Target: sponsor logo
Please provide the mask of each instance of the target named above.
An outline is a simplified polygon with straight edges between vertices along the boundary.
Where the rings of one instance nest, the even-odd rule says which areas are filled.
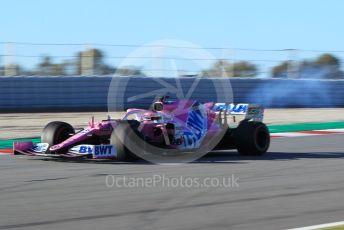
[[[104,158],[115,157],[116,155],[116,150],[114,146],[112,145],[78,145],[76,146],[75,146],[69,150],[70,152],[82,155],[93,155],[93,158]]]
[[[234,114],[244,114],[246,113],[248,108],[248,104],[239,104],[235,105],[233,104],[229,104],[228,107],[227,111]],[[226,104],[224,103],[216,103],[214,107],[214,111],[218,111],[225,110],[226,108]]]
[[[37,143],[39,144],[34,144],[32,148],[33,151],[38,153],[42,153],[46,152],[49,146],[49,144],[47,143]]]
[[[189,132],[185,131],[187,132],[184,132],[183,137],[184,141],[183,144],[184,142],[184,147],[187,148],[195,148],[196,146],[197,141],[196,137],[193,133]]]
[[[189,112],[187,121],[186,123],[188,128],[190,128],[193,132],[196,135],[197,139],[200,139],[206,130],[207,128],[207,123],[206,119],[203,115],[201,111],[199,109]]]
[[[78,145],[76,146],[75,146],[69,150],[70,152],[83,155],[88,155],[93,153],[94,151],[94,145]]]
[[[184,141],[184,147],[187,148],[197,148],[207,131],[207,116],[203,113],[205,112],[200,109],[200,107],[196,105],[194,109],[188,113],[188,117],[186,122],[186,126],[188,130],[184,131],[183,135]]]
[[[247,112],[248,104],[238,104],[234,106],[231,112],[233,113],[244,114]]]
[[[79,153],[86,154],[92,154],[93,152],[93,146],[80,146],[79,151]]]
[[[114,157],[116,156],[116,152],[114,146],[110,145],[98,145],[94,147],[94,151],[93,158],[105,158]]]

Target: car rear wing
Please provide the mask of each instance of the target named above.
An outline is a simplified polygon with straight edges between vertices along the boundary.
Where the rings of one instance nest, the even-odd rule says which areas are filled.
[[[215,103],[213,107],[213,111],[217,112],[219,114],[219,118],[221,123],[226,123],[230,126],[235,126],[235,124],[242,120],[249,120],[262,122],[263,121],[264,113],[264,108],[258,105],[254,104],[247,104],[219,103]]]

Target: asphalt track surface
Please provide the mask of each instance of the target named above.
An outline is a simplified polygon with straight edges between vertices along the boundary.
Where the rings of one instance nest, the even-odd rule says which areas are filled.
[[[342,221],[344,216],[344,135],[319,136],[273,139],[269,154],[262,157],[239,157],[236,152],[219,152],[210,154],[194,163],[182,165],[153,165],[142,162],[131,164],[109,161],[65,161],[22,156],[0,156],[0,229],[157,229],[284,229],[333,222]],[[239,187],[225,188],[194,188],[157,186],[142,188],[129,188],[107,187],[105,181],[107,175],[148,178],[158,174],[168,177],[186,177],[199,178],[210,177],[219,178],[233,175],[238,178]]]

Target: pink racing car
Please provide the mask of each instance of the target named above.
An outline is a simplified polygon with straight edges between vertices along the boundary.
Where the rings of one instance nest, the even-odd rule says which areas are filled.
[[[97,122],[92,118],[87,127],[77,132],[70,124],[59,121],[50,122],[44,128],[41,135],[41,143],[23,142],[14,143],[15,154],[62,157],[116,158],[120,161],[130,161],[140,158],[146,159],[164,157],[191,155],[189,156],[201,156],[200,152],[204,153],[214,150],[237,149],[241,155],[261,155],[267,152],[270,142],[270,135],[266,125],[262,123],[264,111],[260,106],[251,104],[207,103],[202,104],[195,100],[168,100],[166,96],[154,102],[150,110],[136,109],[128,109],[123,119],[108,119]]]

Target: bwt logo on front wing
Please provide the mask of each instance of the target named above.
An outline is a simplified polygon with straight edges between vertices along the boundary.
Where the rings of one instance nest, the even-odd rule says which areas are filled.
[[[92,154],[93,158],[108,158],[115,157],[116,155],[116,150],[114,146],[112,145],[79,145],[81,146],[76,146],[71,150],[77,151],[78,154],[86,155],[91,154]]]
[[[99,146],[95,146],[94,153],[95,156],[113,156],[114,150],[113,146],[111,145],[97,145]]]
[[[108,155],[112,153],[113,146],[111,145],[97,145],[95,146],[94,147],[94,155]]]

